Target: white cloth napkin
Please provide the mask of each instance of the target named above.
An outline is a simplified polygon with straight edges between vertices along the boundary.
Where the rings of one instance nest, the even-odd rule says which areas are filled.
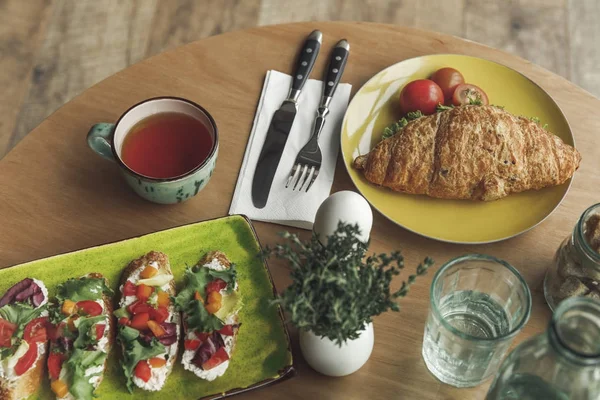
[[[322,93],[322,81],[310,79],[306,82],[300,97],[296,116],[272,184],[267,204],[262,210],[254,207],[251,196],[254,173],[273,115],[288,95],[292,76],[271,69],[267,73],[256,114],[230,208],[229,214],[244,214],[251,219],[307,229],[312,228],[316,212],[321,203],[329,196],[333,181],[338,152],[342,119],[347,108],[352,85],[340,83],[331,101],[325,125],[319,139],[322,156],[322,163],[318,177],[308,192],[293,191],[285,185],[298,153],[311,136],[318,106]]]

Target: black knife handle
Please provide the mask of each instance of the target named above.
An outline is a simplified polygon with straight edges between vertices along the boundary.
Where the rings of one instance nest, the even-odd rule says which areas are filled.
[[[307,38],[297,60],[296,69],[293,76],[292,89],[299,92],[307,81],[312,70],[320,50],[322,39],[322,33],[316,29]]]
[[[341,39],[336,45],[332,52],[329,65],[325,77],[323,89],[323,97],[332,97],[340,81],[348,59],[350,46],[347,40]]]

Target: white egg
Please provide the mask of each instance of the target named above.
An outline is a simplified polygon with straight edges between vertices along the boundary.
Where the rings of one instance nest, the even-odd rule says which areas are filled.
[[[348,191],[341,191],[333,194],[326,199],[320,206],[316,214],[313,230],[317,235],[320,241],[325,244],[327,237],[332,235],[336,230],[340,221],[353,225],[357,223],[361,234],[360,239],[366,243],[369,239],[370,233],[373,222],[373,216],[371,208],[366,199],[356,192]]]

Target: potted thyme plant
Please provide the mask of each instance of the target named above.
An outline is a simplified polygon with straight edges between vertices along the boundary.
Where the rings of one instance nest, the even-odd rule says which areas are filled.
[[[299,329],[301,349],[305,359],[316,370],[329,376],[343,376],[354,372],[364,365],[371,353],[374,341],[372,318],[388,310],[399,311],[397,299],[406,295],[418,276],[424,275],[433,262],[429,257],[425,259],[408,278],[397,291],[392,291],[390,287],[393,277],[399,275],[404,266],[403,258],[400,252],[366,256],[368,244],[360,240],[359,226],[340,222],[336,230],[323,245],[314,234],[311,240],[303,243],[296,234],[282,233],[287,242],[264,250],[263,255],[267,257],[274,256],[283,260],[291,267],[292,284],[276,300],[288,313],[290,322]]]

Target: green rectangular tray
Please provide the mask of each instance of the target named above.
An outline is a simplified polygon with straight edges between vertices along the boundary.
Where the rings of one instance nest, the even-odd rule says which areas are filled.
[[[152,250],[165,252],[168,256],[179,289],[185,267],[193,265],[209,250],[221,250],[237,265],[239,289],[244,305],[239,315],[242,324],[232,359],[226,374],[212,382],[201,380],[180,365],[182,346],[175,367],[161,392],[149,392],[136,388],[131,395],[127,390],[119,361],[120,346],[113,346],[104,380],[97,391],[100,399],[131,398],[162,399],[189,399],[193,398],[216,399],[261,387],[295,375],[289,337],[280,308],[271,304],[276,292],[267,266],[258,256],[261,248],[254,230],[249,220],[243,216],[235,215],[228,217],[191,224],[113,243],[38,260],[0,270],[0,294],[4,292],[15,283],[27,277],[41,279],[47,285],[51,299],[57,285],[69,278],[82,276],[90,272],[99,272],[109,279],[111,286],[116,292],[121,273],[130,261]],[[30,398],[54,399],[47,377],[43,382],[38,395]]]

